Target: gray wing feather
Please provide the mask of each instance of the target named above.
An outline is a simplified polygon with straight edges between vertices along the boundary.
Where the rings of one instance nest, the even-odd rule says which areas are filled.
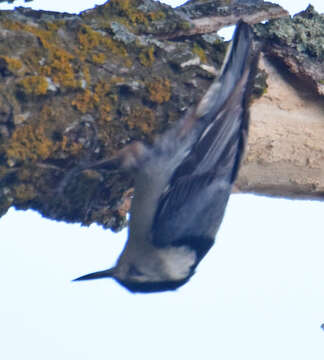
[[[248,103],[255,73],[258,56],[257,52],[252,49],[252,34],[248,25],[241,22],[237,27],[232,44],[232,47],[220,77],[210,88],[197,107],[195,123],[204,125],[189,153],[175,171],[170,180],[169,187],[160,198],[152,226],[153,242],[158,246],[165,246],[179,241],[179,234],[190,237],[195,236],[207,238],[214,237],[221,223],[234,180],[235,180],[244,149],[245,139],[248,127]],[[159,235],[163,233],[163,238]]]

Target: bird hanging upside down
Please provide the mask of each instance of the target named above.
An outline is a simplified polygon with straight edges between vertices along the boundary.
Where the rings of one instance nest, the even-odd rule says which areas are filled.
[[[183,285],[190,279],[199,263],[213,245],[216,234],[222,221],[233,183],[236,178],[243,153],[248,130],[249,113],[248,109],[251,90],[256,71],[259,51],[253,47],[253,35],[250,26],[240,21],[235,31],[232,42],[219,77],[215,80],[194,110],[189,112],[172,128],[156,139],[152,147],[147,147],[138,141],[121,150],[115,158],[100,161],[91,165],[91,168],[106,169],[119,168],[131,171],[135,180],[135,192],[131,207],[128,240],[114,268],[93,273],[80,277],[74,280],[87,280],[107,277],[112,278],[132,292],[154,292],[174,290]]]

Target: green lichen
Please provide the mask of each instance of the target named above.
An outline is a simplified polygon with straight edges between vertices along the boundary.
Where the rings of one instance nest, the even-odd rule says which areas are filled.
[[[192,24],[188,21],[180,21],[178,24],[179,30],[183,30],[184,31],[189,30],[192,26]]]
[[[192,51],[199,57],[201,62],[204,63],[208,62],[207,61],[207,58],[204,50],[196,43],[194,43]]]
[[[267,39],[273,43],[277,43],[282,46],[287,46],[292,49],[296,50],[300,53],[309,56],[317,61],[324,62],[324,15],[317,13],[313,6],[309,5],[306,10],[299,13],[292,18],[288,17],[272,20],[264,24],[258,24],[254,26],[256,33],[264,39]]]

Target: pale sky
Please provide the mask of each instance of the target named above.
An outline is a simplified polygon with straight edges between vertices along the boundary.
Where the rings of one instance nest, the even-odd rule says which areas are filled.
[[[9,360],[108,360],[138,359],[143,360],[187,359],[252,360],[324,360],[324,332],[320,327],[324,319],[324,268],[323,203],[312,201],[292,201],[245,195],[232,195],[223,224],[216,240],[216,244],[199,266],[196,274],[188,284],[174,292],[145,295],[133,295],[109,279],[79,283],[70,282],[75,277],[112,266],[122,249],[126,236],[126,230],[116,235],[97,226],[86,227],[50,221],[31,211],[23,212],[12,209],[0,221],[1,240],[0,245],[0,359]],[[38,0],[26,5],[36,7],[42,5],[44,9],[77,12],[101,1],[54,1]],[[291,14],[306,8],[309,1],[279,1]],[[313,2],[317,10],[324,12],[324,1],[318,0]]]

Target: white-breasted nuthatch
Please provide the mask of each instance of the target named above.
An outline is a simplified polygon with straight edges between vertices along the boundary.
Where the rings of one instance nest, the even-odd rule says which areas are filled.
[[[245,141],[247,136],[249,115],[248,108],[252,85],[256,71],[259,52],[253,46],[253,35],[249,26],[241,21],[236,28],[231,47],[228,53],[219,77],[213,83],[196,108],[191,111],[172,128],[157,138],[153,146],[149,148],[138,142],[132,144],[121,150],[115,158],[94,163],[91,168],[112,168],[117,166],[132,172],[135,182],[135,192],[131,207],[128,240],[115,266],[110,269],[89,274],[74,280],[87,280],[107,277],[113,278],[132,292],[157,292],[177,289],[190,279],[199,263],[213,245],[216,234],[219,229],[244,150]]]

